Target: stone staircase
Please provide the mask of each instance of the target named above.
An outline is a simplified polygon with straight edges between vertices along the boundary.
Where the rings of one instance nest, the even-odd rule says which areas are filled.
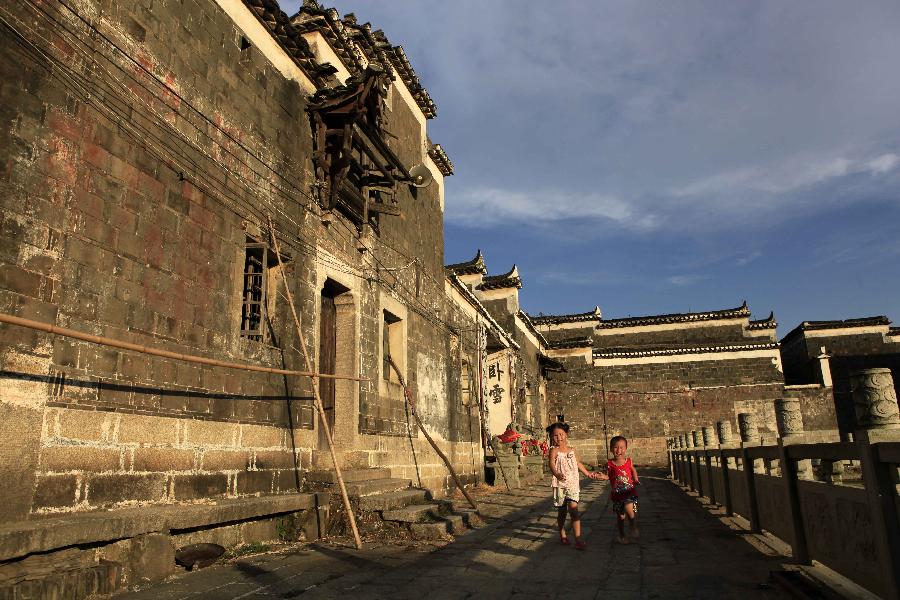
[[[358,523],[361,533],[411,536],[418,540],[440,539],[450,535],[458,535],[470,528],[476,528],[482,523],[476,511],[448,500],[432,500],[432,494],[427,490],[412,487],[412,480],[392,478],[389,469],[383,468],[341,470],[351,504],[358,514]],[[339,494],[334,471],[310,471],[307,475],[307,487],[317,491],[330,491],[334,500]]]

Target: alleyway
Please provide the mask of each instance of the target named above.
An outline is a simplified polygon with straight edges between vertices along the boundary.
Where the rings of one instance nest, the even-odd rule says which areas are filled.
[[[495,494],[481,500],[488,525],[467,533],[446,547],[367,544],[362,553],[336,544],[316,544],[291,553],[260,555],[213,567],[137,593],[118,596],[124,600],[226,599],[303,598],[403,599],[524,598],[531,600],[550,598],[569,600],[600,598],[775,598],[781,595],[768,584],[769,571],[778,569],[782,559],[761,553],[669,481],[648,473],[643,476],[644,487],[640,509],[643,535],[639,544],[611,546],[612,530],[606,483],[588,483],[583,493],[584,523],[589,548],[584,552],[556,544],[554,517],[546,486],[533,486],[512,494]]]

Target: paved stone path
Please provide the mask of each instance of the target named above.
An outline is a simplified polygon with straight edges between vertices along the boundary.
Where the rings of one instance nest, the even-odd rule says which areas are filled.
[[[361,552],[335,542],[295,547],[288,551],[247,557],[192,573],[142,591],[118,596],[124,600],[238,599],[249,600],[281,598],[416,599],[512,598],[573,600],[601,598],[659,598],[746,599],[782,597],[768,583],[769,572],[780,568],[783,558],[771,552],[766,555],[669,480],[644,473],[639,512],[642,534],[639,544],[612,545],[614,522],[610,512],[606,482],[585,482],[582,494],[583,523],[588,549],[583,552],[558,544],[548,486],[532,486],[513,493],[484,496],[480,502],[488,526],[464,534],[447,546],[367,543]]]

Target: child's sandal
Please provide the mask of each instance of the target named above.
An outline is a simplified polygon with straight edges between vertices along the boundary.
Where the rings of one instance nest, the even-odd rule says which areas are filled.
[[[561,537],[560,540],[560,544],[563,545],[569,545],[570,543],[568,537]]]
[[[576,539],[574,547],[578,550],[585,550],[586,548],[586,544],[583,540],[577,539]]]

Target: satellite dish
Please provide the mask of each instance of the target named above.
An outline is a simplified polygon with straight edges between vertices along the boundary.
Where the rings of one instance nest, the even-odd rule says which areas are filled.
[[[423,164],[418,164],[409,170],[409,183],[417,188],[423,188],[429,185],[433,180],[433,176],[430,170]]]

